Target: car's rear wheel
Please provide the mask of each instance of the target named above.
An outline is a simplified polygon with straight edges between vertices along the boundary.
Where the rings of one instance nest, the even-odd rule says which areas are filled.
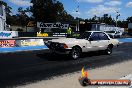
[[[110,46],[109,45],[105,51],[106,54],[108,55],[112,54],[112,47]]]
[[[71,55],[74,60],[78,59],[81,55],[81,53],[82,53],[80,48],[78,47],[73,47],[72,52],[71,50]]]

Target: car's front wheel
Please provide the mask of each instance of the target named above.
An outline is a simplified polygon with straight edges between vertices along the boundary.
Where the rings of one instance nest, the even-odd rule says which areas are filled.
[[[105,51],[106,54],[109,55],[112,53],[112,47],[108,46],[106,50]]]
[[[74,60],[78,59],[81,55],[81,53],[82,53],[80,48],[76,47],[73,47],[72,52],[71,50],[71,55]]]

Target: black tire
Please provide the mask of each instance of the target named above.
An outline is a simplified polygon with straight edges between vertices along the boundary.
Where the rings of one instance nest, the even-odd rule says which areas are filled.
[[[105,53],[108,55],[111,55],[112,53],[112,47],[108,46],[106,50],[105,49]]]
[[[71,57],[75,60],[76,60],[81,56],[81,52],[82,53],[80,48],[78,47],[73,47],[73,48],[71,52]]]

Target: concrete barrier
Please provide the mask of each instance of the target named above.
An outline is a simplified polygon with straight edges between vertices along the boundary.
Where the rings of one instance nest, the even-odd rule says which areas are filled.
[[[18,52],[22,51],[20,52],[25,51],[29,51],[44,50],[49,48],[44,44],[44,40],[45,41],[53,39],[57,39],[60,37],[45,37],[47,38],[41,37],[23,37],[19,38],[12,38],[0,39],[0,53],[15,52],[16,52],[20,51]]]

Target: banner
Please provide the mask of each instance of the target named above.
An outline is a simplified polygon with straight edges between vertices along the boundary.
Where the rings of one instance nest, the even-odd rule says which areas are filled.
[[[2,48],[7,47],[15,47],[16,43],[15,44],[15,40],[0,40],[0,46],[1,48],[4,47]]]
[[[68,29],[69,25],[70,24],[64,24],[59,22],[57,23],[49,23],[37,22],[37,27],[42,28],[55,28],[64,29]]]
[[[45,33],[37,32],[37,37],[49,37],[48,33]]]
[[[17,40],[16,42],[16,46],[39,46],[44,45],[44,43],[43,39],[27,39],[23,40]]]
[[[53,33],[53,37],[66,37],[67,35],[67,33]]]
[[[18,32],[16,31],[0,31],[0,38],[3,38],[1,39],[5,38],[9,38],[18,37]]]

